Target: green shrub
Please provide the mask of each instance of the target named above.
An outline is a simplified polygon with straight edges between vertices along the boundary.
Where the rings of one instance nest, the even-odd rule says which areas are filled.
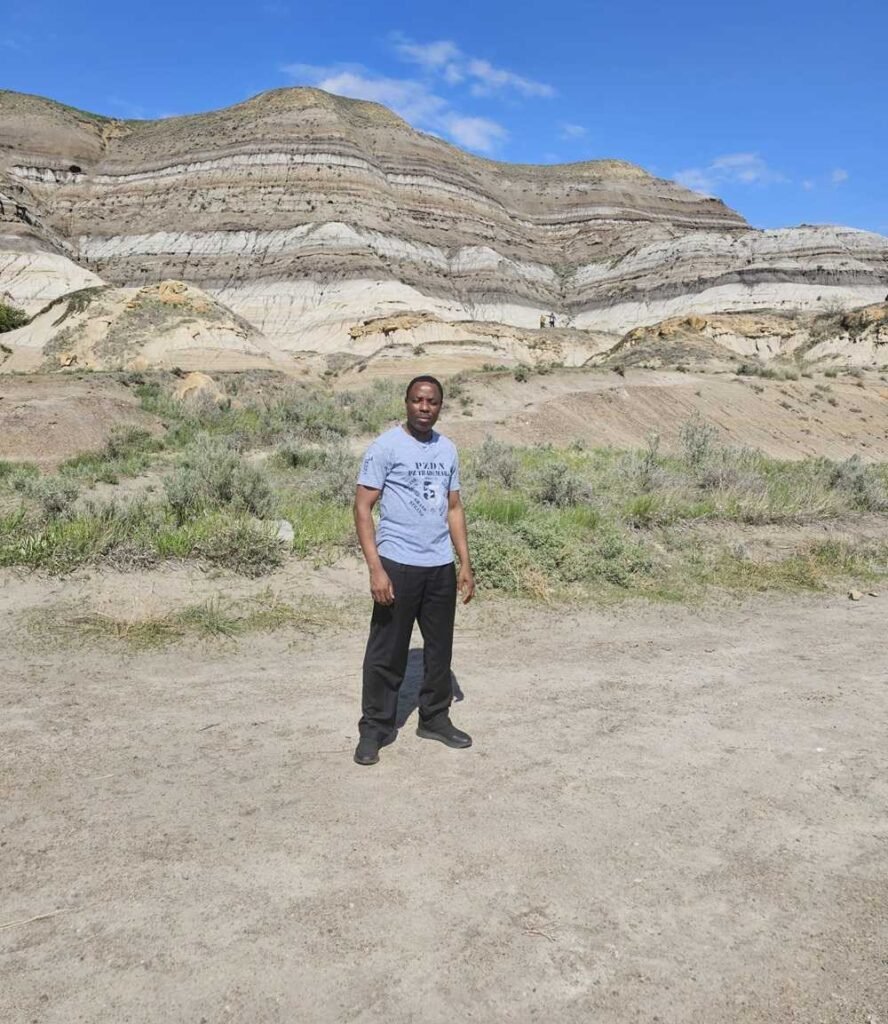
[[[146,430],[130,426],[114,428],[104,448],[97,452],[80,453],[60,465],[60,472],[93,482],[117,483],[120,476],[135,476],[150,467],[152,454],[164,448],[163,441],[155,438]]]
[[[534,567],[529,549],[511,530],[497,523],[479,519],[472,526],[470,538],[473,569],[479,586],[491,589],[514,593],[525,591],[539,592],[541,575]]]
[[[856,508],[862,511],[881,512],[888,512],[888,488],[884,479],[879,476],[873,467],[866,465],[855,455],[850,458],[832,467],[829,478],[829,484],[832,488],[848,495]]]
[[[26,462],[15,462],[0,459],[0,481],[14,489],[19,489],[15,487],[15,481],[20,479],[39,475],[39,470],[37,466],[32,463]]]
[[[579,504],[588,500],[590,495],[589,488],[581,478],[571,471],[568,465],[563,462],[555,461],[544,465],[538,473],[533,496],[540,503],[561,508]]]
[[[167,500],[179,523],[207,512],[222,509],[251,513],[260,517],[267,515],[272,508],[272,493],[266,477],[261,469],[250,464],[224,440],[201,434],[184,453],[181,465],[165,482]]]
[[[0,333],[11,331],[23,326],[28,323],[29,318],[25,311],[19,308],[0,302]]]
[[[308,469],[317,468],[323,464],[326,458],[326,453],[324,449],[310,446],[300,439],[290,439],[281,443],[276,450],[275,459],[280,466],[286,469]]]
[[[513,446],[498,441],[488,434],[474,455],[473,463],[475,475],[482,480],[488,480],[508,488],[514,487],[517,481],[519,469],[519,464]]]
[[[578,560],[577,578],[581,580],[600,580],[622,588],[630,586],[637,578],[650,576],[655,568],[653,559],[641,544],[631,541],[616,531],[606,531],[596,536],[593,542],[588,547],[575,549],[572,556]]]
[[[246,520],[237,520],[233,522],[221,522],[202,540],[196,546],[196,553],[208,561],[247,576],[259,576],[280,565],[282,561],[281,545],[268,529],[259,527]]]
[[[54,520],[73,517],[74,506],[79,496],[79,488],[76,482],[57,476],[33,476],[27,475],[17,478],[18,489],[35,504],[38,518],[41,523],[48,523]]]
[[[714,450],[718,444],[718,432],[715,427],[705,422],[697,415],[682,424],[679,431],[679,438],[684,458],[687,464],[694,469],[699,469],[712,455]]]
[[[322,500],[330,501],[341,507],[350,507],[354,500],[358,466],[358,459],[343,445],[326,451],[320,470],[312,478],[313,485]]]

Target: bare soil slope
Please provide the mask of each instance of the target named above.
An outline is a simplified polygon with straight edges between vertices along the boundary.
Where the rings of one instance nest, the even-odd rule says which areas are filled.
[[[163,429],[158,418],[144,412],[130,389],[113,379],[100,376],[82,376],[35,375],[31,376],[0,376],[0,459],[34,462],[48,468],[81,452],[98,450],[106,443],[115,427],[129,425],[159,433]]]
[[[3,796],[0,806],[0,1019],[50,1024],[225,1020],[261,1023],[527,1021],[773,1024],[876,1022],[886,1020],[886,726],[888,702],[884,661],[872,643],[884,627],[884,597],[853,603],[838,597],[708,607],[703,611],[622,608],[609,613],[480,603],[459,616],[455,668],[463,695],[454,717],[476,737],[473,750],[456,752],[414,737],[415,712],[374,770],[352,765],[364,616],[335,636],[278,636],[133,655],[116,646],[51,646],[25,632],[20,615],[67,599],[86,609],[120,596],[115,577],[52,583],[3,575],[0,590],[0,627],[6,640],[0,722]],[[159,575],[124,578],[133,609],[207,592],[207,580]],[[320,582],[347,597],[363,591],[363,573]],[[305,572],[281,586],[286,594],[315,585]],[[416,655],[404,695],[416,692]]]
[[[706,374],[628,369],[622,376],[614,372],[560,371],[517,382],[510,373],[480,380],[467,388],[472,401],[463,415],[452,402],[442,429],[461,443],[478,443],[488,434],[519,444],[548,443],[566,445],[577,439],[591,446],[641,447],[652,432],[660,434],[665,447],[673,446],[683,423],[697,415],[717,427],[723,440],[734,445],[755,447],[775,457],[796,458],[814,454],[844,459],[854,454],[873,459],[888,459],[888,384],[874,373],[865,378],[777,380]]]
[[[483,374],[464,386],[464,397],[449,399],[440,429],[462,444],[479,444],[487,434],[518,444],[551,443],[562,446],[578,440],[590,446],[641,447],[652,431],[660,434],[665,448],[675,445],[681,425],[696,414],[717,427],[723,440],[734,445],[755,447],[775,457],[796,458],[814,454],[843,459],[857,454],[866,459],[888,459],[888,383],[872,372],[861,378],[817,378],[783,381],[727,375],[627,369],[623,376],[607,370],[578,370],[534,375],[520,383],[510,372]],[[131,390],[120,380],[104,375],[0,375],[0,458],[52,464],[77,453],[102,447],[116,422],[161,429],[160,420],[141,411]],[[427,363],[400,367],[398,373],[405,377],[429,368]],[[363,381],[360,375],[346,374],[336,386],[353,387]],[[272,389],[274,379],[285,382],[286,376],[269,375],[265,386]]]

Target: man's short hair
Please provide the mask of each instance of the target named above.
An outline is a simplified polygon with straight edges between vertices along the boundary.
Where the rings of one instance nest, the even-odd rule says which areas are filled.
[[[408,383],[405,394],[405,401],[409,398],[411,389],[415,384],[422,383],[429,383],[437,387],[442,403],[444,396],[444,391],[441,382],[435,377],[431,375],[420,375],[415,377]]]

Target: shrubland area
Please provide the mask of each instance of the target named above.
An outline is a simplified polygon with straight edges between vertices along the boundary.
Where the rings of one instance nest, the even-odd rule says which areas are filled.
[[[821,588],[833,582],[872,581],[887,572],[888,546],[880,534],[817,532],[809,527],[888,515],[888,466],[851,458],[840,462],[818,457],[786,462],[724,443],[711,425],[696,416],[681,424],[678,445],[667,452],[653,433],[640,451],[593,448],[582,444],[513,446],[488,436],[480,445],[462,450],[462,475],[477,579],[483,590],[539,598],[608,598],[631,595],[670,600],[695,599],[714,586],[736,592]],[[339,391],[285,381],[259,392],[237,375],[226,377],[224,396],[174,399],[169,374],[130,374],[127,382],[146,411],[163,420],[164,433],[119,427],[101,450],[80,454],[47,473],[28,463],[0,462],[0,565],[65,573],[87,564],[121,570],[150,567],[169,560],[193,560],[259,577],[295,557],[322,564],[357,551],[350,512],[357,462],[366,440],[402,416],[402,383],[381,379],[362,391]],[[800,530],[790,549],[754,551],[723,526]],[[449,381],[449,400],[470,407],[465,379]],[[282,519],[292,525],[292,538],[280,539]]]

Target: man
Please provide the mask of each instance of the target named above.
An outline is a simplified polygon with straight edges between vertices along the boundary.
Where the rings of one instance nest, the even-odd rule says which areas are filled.
[[[449,710],[452,701],[451,658],[457,588],[466,604],[473,598],[475,586],[468,551],[466,520],[461,500],[457,451],[452,442],[433,430],[443,404],[443,387],[437,379],[425,375],[412,379],[405,394],[406,422],[382,434],[368,449],[359,472],[354,509],[357,534],[369,571],[374,606],[363,668],[362,716],[359,723],[360,739],[353,758],[360,765],[373,765],[379,761],[379,748],[395,740],[398,694],[405,673],[413,624],[418,621],[424,640],[424,677],[419,693],[417,735],[458,748],[471,747],[471,737],[451,724]],[[372,508],[380,504],[379,528],[374,530]],[[458,578],[453,561],[453,547],[460,561]]]

